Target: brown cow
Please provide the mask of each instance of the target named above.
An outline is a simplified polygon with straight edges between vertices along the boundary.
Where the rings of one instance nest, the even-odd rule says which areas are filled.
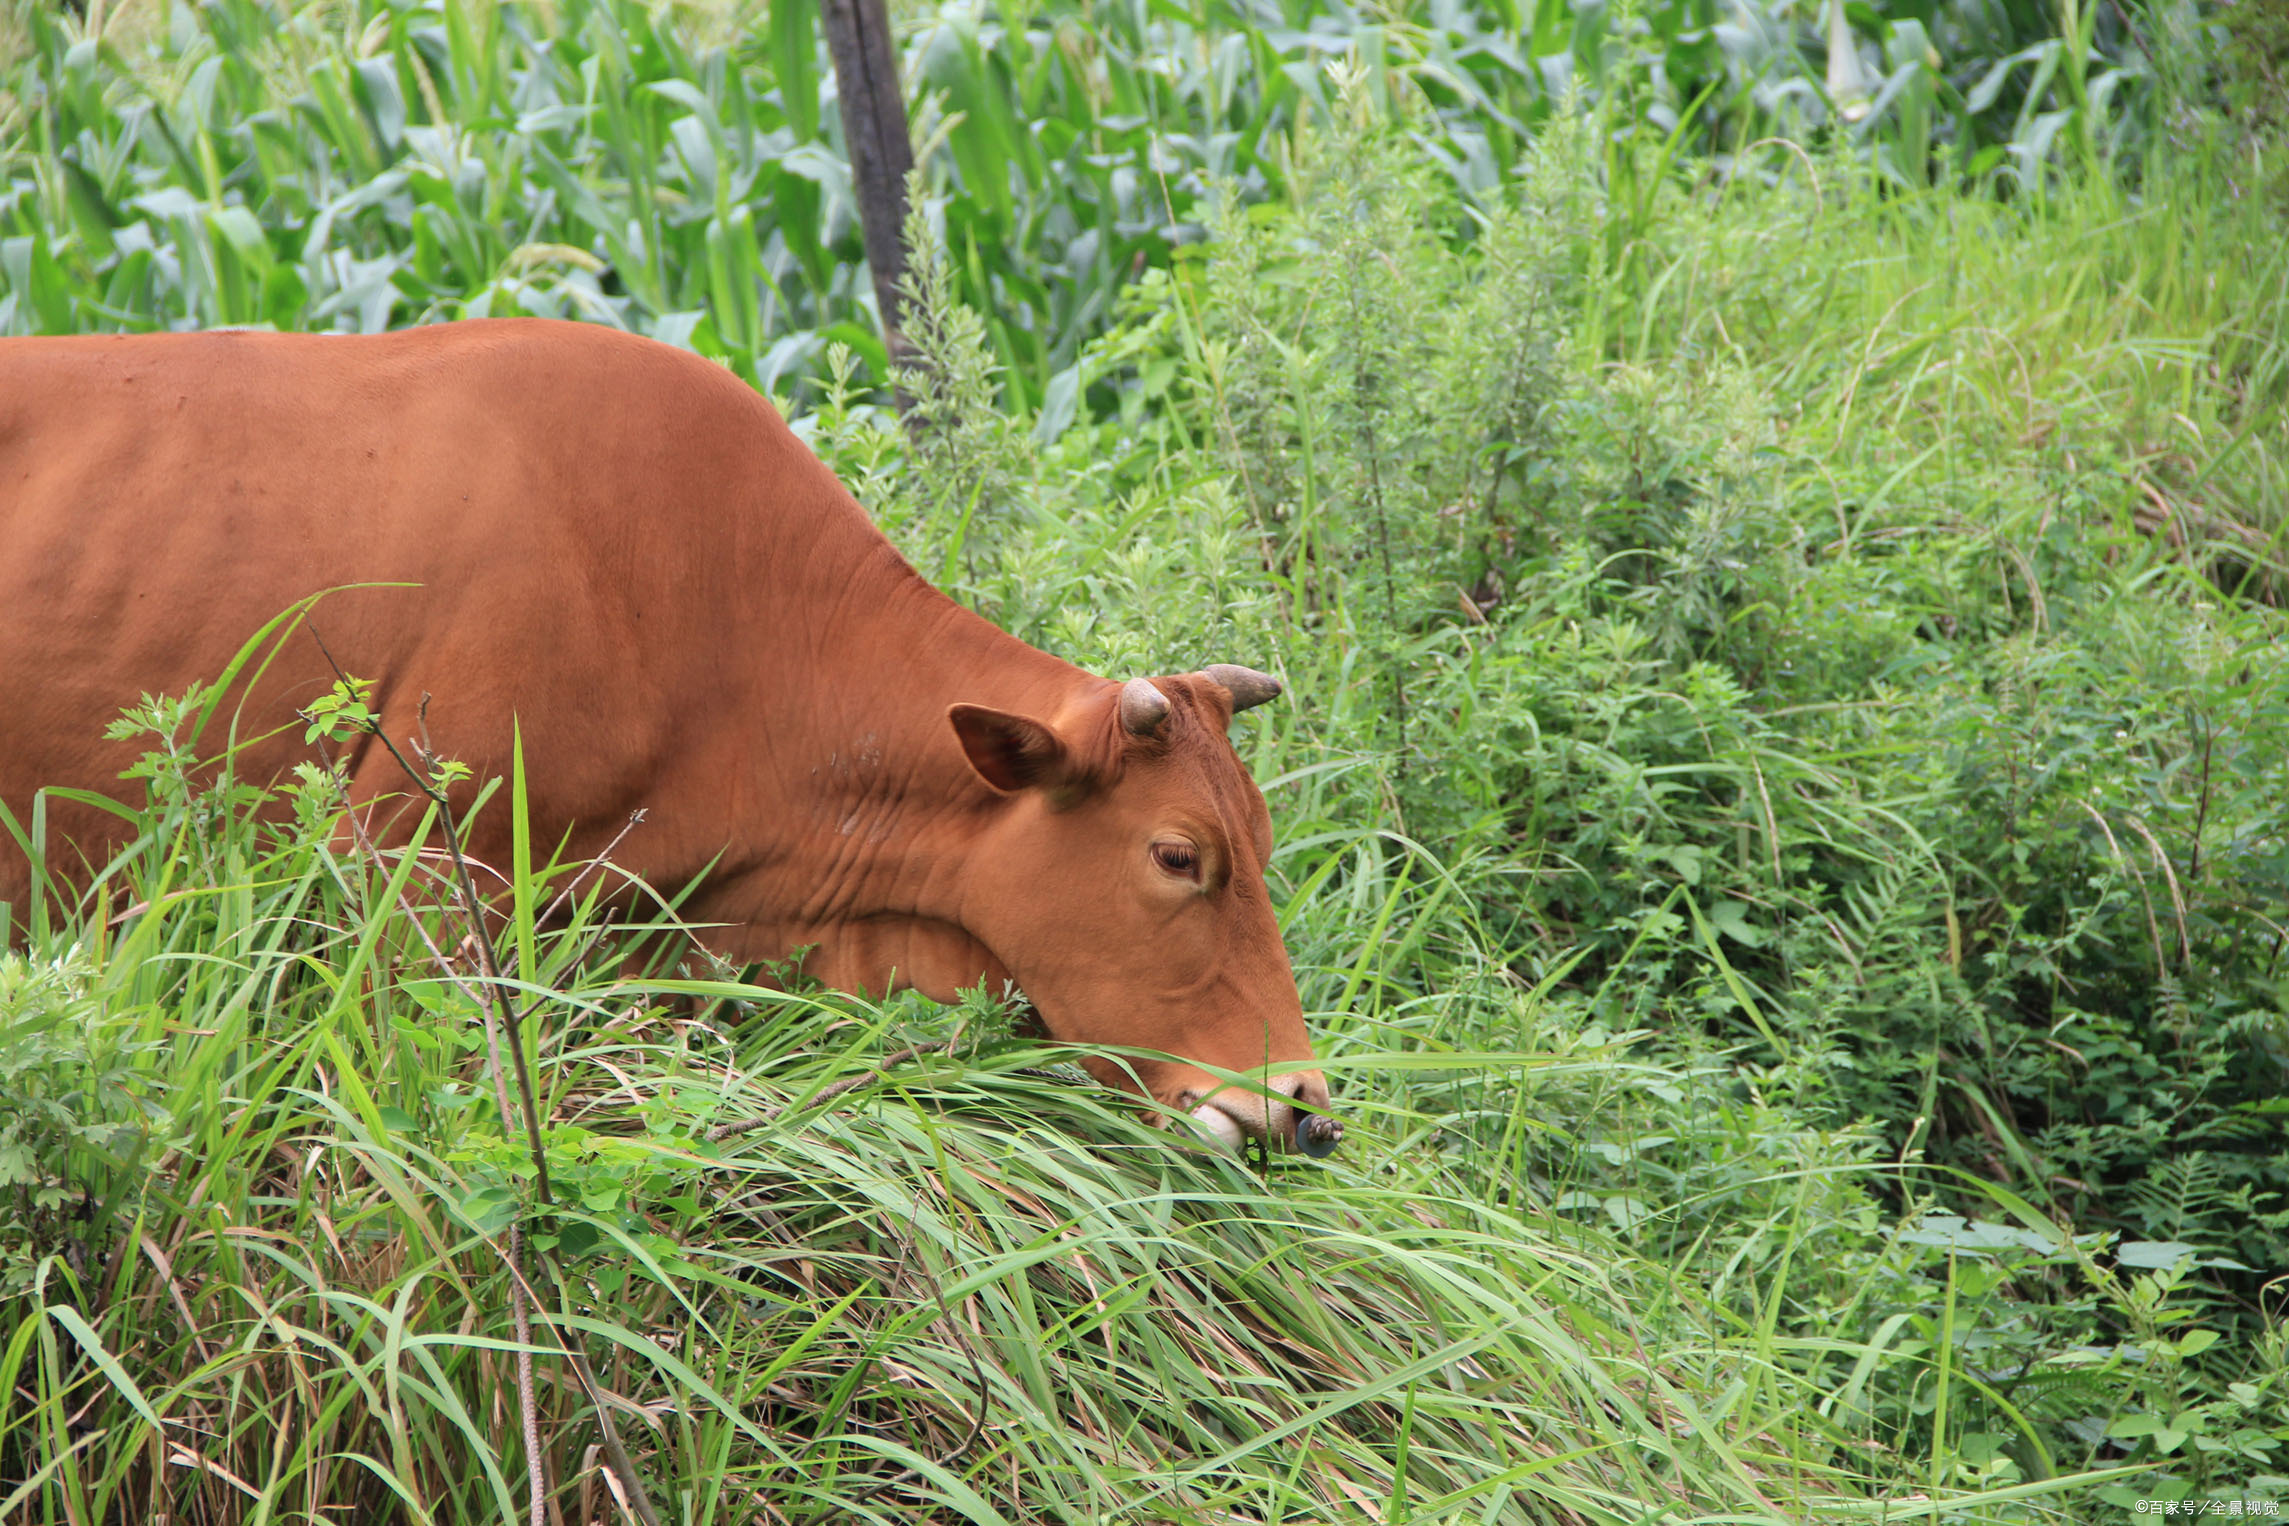
[[[1311,1060],[1300,1004],[1266,889],[1268,810],[1225,735],[1233,712],[1276,695],[1277,682],[1240,667],[1116,684],[1038,652],[950,601],[916,574],[766,402],[722,369],[680,350],[589,325],[495,320],[363,337],[226,334],[0,340],[0,799],[22,822],[40,785],[111,791],[136,747],[101,739],[123,705],[212,677],[262,624],[310,594],[366,583],[322,600],[313,624],[343,669],[374,681],[372,706],[393,738],[412,733],[423,694],[436,750],[498,775],[521,725],[535,840],[592,856],[635,808],[648,814],[614,860],[660,887],[708,874],[684,910],[723,956],[745,964],[812,948],[804,969],[832,987],[878,993],[909,985],[943,1001],[967,986],[1015,981],[1060,1039],[1167,1051],[1190,1062],[1134,1062],[1145,1089],[1231,1146],[1251,1136],[1324,1154],[1341,1134],[1316,1069],[1271,1078],[1274,1101],[1211,1076]],[[274,778],[306,754],[292,716],[332,681],[318,643],[297,635],[247,707],[240,736],[277,729],[241,758],[242,777]],[[112,817],[51,799],[50,828],[95,863],[120,845]],[[371,745],[348,759],[353,800],[402,790],[395,762]],[[509,825],[501,809],[480,813],[471,852],[504,863]],[[0,899],[25,904],[28,865],[0,832]],[[1127,1085],[1118,1061],[1093,1060],[1100,1080]]]

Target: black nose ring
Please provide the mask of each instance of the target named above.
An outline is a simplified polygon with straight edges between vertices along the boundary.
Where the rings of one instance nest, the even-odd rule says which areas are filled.
[[[1344,1130],[1340,1121],[1326,1114],[1302,1113],[1297,1116],[1294,1133],[1294,1145],[1297,1150],[1316,1159],[1324,1158],[1333,1153],[1342,1140]]]

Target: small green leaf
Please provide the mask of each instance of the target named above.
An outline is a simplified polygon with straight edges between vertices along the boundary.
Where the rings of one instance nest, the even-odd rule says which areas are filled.
[[[515,1219],[520,1205],[517,1195],[509,1189],[501,1187],[483,1187],[467,1195],[459,1205],[462,1217],[481,1234],[492,1235],[505,1231]]]
[[[820,134],[819,83],[816,65],[816,0],[769,0],[768,12],[772,66],[786,116],[797,143],[808,143]]]
[[[2174,1267],[2182,1260],[2196,1252],[2195,1246],[2178,1242],[2125,1241],[2117,1248],[2116,1257],[2123,1266],[2154,1269],[2166,1269]]]
[[[1052,444],[1069,428],[1075,417],[1081,392],[1082,368],[1077,362],[1054,375],[1047,384],[1035,425],[1034,436],[1036,442],[1044,446]]]

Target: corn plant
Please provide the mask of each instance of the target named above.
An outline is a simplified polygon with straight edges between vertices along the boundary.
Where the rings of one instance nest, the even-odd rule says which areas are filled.
[[[789,0],[750,35],[631,0],[535,4],[171,0],[154,10],[15,8],[0,110],[0,333],[253,324],[362,330],[461,316],[533,313],[620,324],[723,359],[766,389],[815,376],[827,345],[846,344],[878,383],[886,374],[813,7]],[[956,11],[910,29],[903,43],[928,197],[962,301],[982,316],[1013,402],[1037,404],[1112,318],[1122,285],[1199,237],[1222,185],[1251,200],[1295,194],[1295,134],[1331,109],[1325,65],[1350,58],[1378,109],[1417,108],[1419,149],[1453,187],[1482,200],[1506,183],[1536,126],[1570,99],[1590,107],[1611,140],[1661,150],[1617,152],[1607,167],[1618,197],[1643,214],[1639,175],[1661,176],[1683,148],[1731,149],[1761,135],[1846,132],[1892,176],[1915,184],[1943,171],[2036,184],[2068,143],[2080,161],[2135,151],[2151,119],[2152,43],[2101,5],[2070,11],[2058,35],[2039,8],[1971,6],[1831,19],[1849,81],[1810,67],[1817,21],[1784,5],[1723,20],[1702,0],[1595,9],[1491,3],[1397,18],[1289,0],[1265,9],[1218,3],[1184,14],[1124,6],[1023,19]]]

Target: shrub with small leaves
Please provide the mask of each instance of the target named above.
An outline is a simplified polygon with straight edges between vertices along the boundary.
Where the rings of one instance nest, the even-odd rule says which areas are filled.
[[[16,953],[0,953],[0,1301],[29,1289],[42,1261],[54,1256],[78,1279],[110,1253],[110,1240],[123,1216],[131,1222],[152,1151],[170,1135],[171,1119],[143,1058],[163,1043],[145,1035],[143,1014],[109,1009],[95,961],[76,947],[61,958],[36,962]]]

